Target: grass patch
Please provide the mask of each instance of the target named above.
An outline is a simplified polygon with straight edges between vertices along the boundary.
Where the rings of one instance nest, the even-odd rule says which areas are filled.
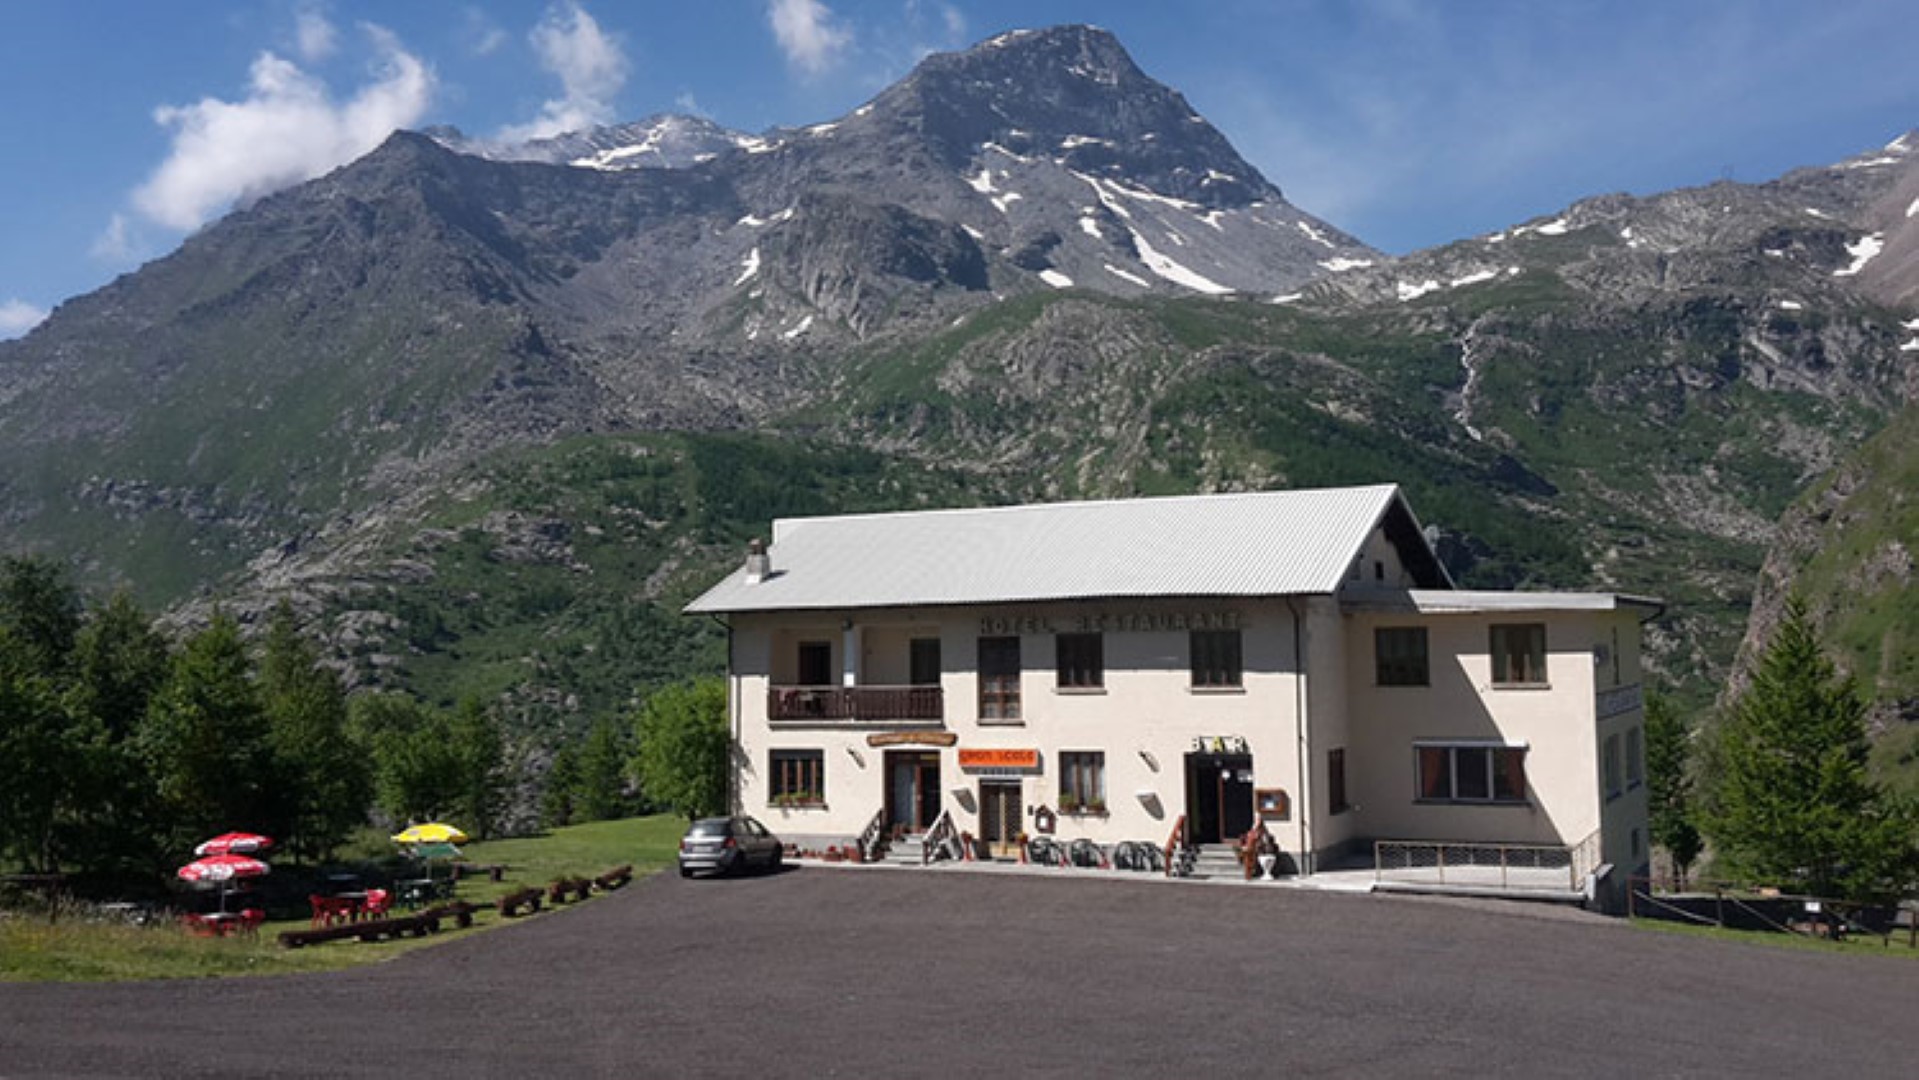
[[[380,962],[405,952],[468,936],[472,931],[445,930],[437,936],[371,943],[349,940],[286,950],[276,943],[279,931],[308,928],[305,917],[266,922],[256,938],[211,939],[192,936],[172,921],[139,927],[101,918],[85,907],[76,907],[51,922],[41,913],[0,912],[0,981],[110,981],[220,977],[334,970]],[[463,850],[471,863],[507,865],[505,880],[496,884],[483,876],[462,879],[458,897],[478,906],[473,931],[505,925],[492,905],[502,894],[565,876],[595,877],[620,865],[633,864],[636,877],[651,874],[672,863],[686,822],[675,815],[659,815],[561,828],[539,836],[472,843]]]
[[[1633,918],[1629,921],[1635,928],[1676,935],[1772,948],[1860,956],[1887,956],[1909,960],[1919,959],[1919,949],[1911,948],[1895,937],[1890,946],[1873,934],[1857,934],[1840,941],[1808,937],[1799,934],[1770,931],[1747,931],[1681,923],[1657,919]]]

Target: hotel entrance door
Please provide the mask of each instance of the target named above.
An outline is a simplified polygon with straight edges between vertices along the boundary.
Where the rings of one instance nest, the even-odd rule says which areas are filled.
[[[981,780],[979,788],[980,793],[982,839],[988,844],[990,852],[995,858],[1017,858],[1020,852],[1019,836],[1022,831],[1023,811],[1020,781]]]
[[[911,833],[923,832],[933,824],[940,811],[940,756],[937,752],[889,751],[886,756],[888,782],[886,799],[888,821],[896,830]]]
[[[1190,753],[1186,758],[1188,832],[1193,842],[1204,844],[1236,841],[1252,828],[1255,816],[1252,758],[1249,754]]]

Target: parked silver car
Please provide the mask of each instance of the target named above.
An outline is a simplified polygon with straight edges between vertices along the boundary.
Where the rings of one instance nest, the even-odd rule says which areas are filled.
[[[697,871],[714,871],[724,874],[744,870],[755,865],[768,870],[778,869],[783,859],[783,846],[779,839],[752,817],[717,817],[693,821],[680,844],[678,861],[681,877],[690,877]]]

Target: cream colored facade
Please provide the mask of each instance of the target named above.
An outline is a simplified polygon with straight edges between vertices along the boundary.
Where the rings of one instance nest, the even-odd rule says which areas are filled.
[[[1053,811],[1055,839],[1154,844],[1231,842],[1260,822],[1284,853],[1283,866],[1305,874],[1389,840],[1579,848],[1613,872],[1598,902],[1648,859],[1639,658],[1640,622],[1656,610],[1651,602],[1587,593],[1475,593],[1417,588],[1385,533],[1377,530],[1353,553],[1351,574],[1330,591],[1287,595],[1156,597],[728,612],[735,804],[792,842],[847,843],[877,818],[901,832],[922,831],[943,813],[984,848],[1041,831]],[[1425,664],[1382,672],[1380,631],[1397,641],[1423,641]],[[1494,642],[1540,642],[1543,661],[1507,658],[1504,677],[1495,672]],[[996,680],[981,669],[1009,665],[1017,641],[1017,674]]]

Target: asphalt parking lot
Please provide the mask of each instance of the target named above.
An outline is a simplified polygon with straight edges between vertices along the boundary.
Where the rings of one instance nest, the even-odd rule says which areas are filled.
[[[1912,1076],[1908,1031],[1919,1002],[1919,960],[1830,955],[1675,937],[1576,914],[1520,905],[1149,882],[810,867],[754,879],[684,881],[668,873],[595,902],[353,971],[284,977],[119,984],[0,984],[0,1076],[471,1076],[734,1075],[954,1076],[986,1069],[1021,1075],[1656,1075]]]

